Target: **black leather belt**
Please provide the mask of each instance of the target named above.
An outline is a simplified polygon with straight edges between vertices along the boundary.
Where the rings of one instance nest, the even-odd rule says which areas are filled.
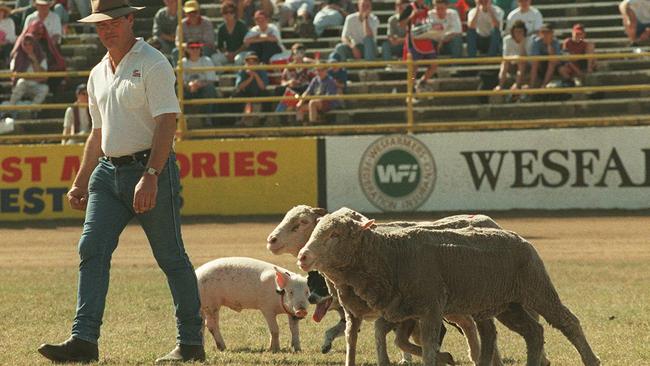
[[[133,154],[117,157],[110,157],[106,156],[105,159],[113,165],[118,167],[123,165],[130,164],[137,161],[146,164],[150,155],[151,149],[140,151]]]

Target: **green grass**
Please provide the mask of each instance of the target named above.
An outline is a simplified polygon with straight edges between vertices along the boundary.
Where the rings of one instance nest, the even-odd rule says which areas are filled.
[[[558,240],[552,236],[535,240],[555,284],[565,304],[580,318],[588,340],[605,365],[650,365],[650,247],[647,234],[650,229],[626,240],[624,250],[631,254],[620,253],[622,247],[598,241],[599,233],[594,228],[594,240],[588,240],[577,233],[575,240]],[[78,237],[78,230],[65,227],[57,229],[29,229],[29,241],[24,240],[28,231],[17,229],[2,229],[4,242],[0,249],[0,365],[28,365],[49,364],[35,351],[40,343],[62,341],[68,337],[76,302],[77,261],[75,243]],[[175,325],[170,295],[163,274],[156,266],[139,228],[131,225],[125,233],[115,256],[100,345],[100,363],[113,365],[148,364],[171,349],[175,341]],[[330,354],[322,355],[320,349],[324,330],[338,321],[336,313],[328,315],[320,325],[306,319],[300,326],[303,352],[296,354],[289,351],[290,338],[286,317],[280,315],[282,353],[273,354],[265,350],[268,344],[268,331],[261,314],[256,311],[235,312],[225,309],[221,316],[222,333],[229,349],[225,352],[217,351],[210,333],[205,338],[208,363],[218,365],[340,365],[344,363],[345,340],[337,339]],[[197,266],[216,256],[246,255],[272,261],[295,271],[294,259],[288,256],[271,257],[264,248],[260,233],[269,232],[274,225],[269,223],[240,225],[212,224],[186,225],[184,229],[188,250]],[[545,324],[546,353],[554,365],[580,365],[580,360],[576,351],[558,331]],[[498,325],[498,344],[507,364],[525,365],[525,346],[521,338]],[[358,363],[362,366],[376,364],[371,323],[364,323],[360,336]],[[470,365],[464,338],[451,328],[442,348],[452,353],[460,364]],[[544,230],[544,222],[504,221],[532,236]],[[395,362],[400,359],[389,334],[390,356]],[[216,244],[213,238],[231,238],[228,244]],[[232,238],[241,238],[241,242],[235,243]]]

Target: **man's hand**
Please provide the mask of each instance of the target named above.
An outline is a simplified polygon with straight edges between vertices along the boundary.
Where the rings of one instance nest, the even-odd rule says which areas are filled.
[[[138,214],[144,213],[154,208],[156,204],[158,177],[154,175],[144,174],[139,181],[135,188],[133,203],[134,211]]]
[[[79,210],[85,210],[87,205],[88,195],[87,189],[82,188],[77,186],[73,186],[67,193],[67,197],[70,205],[72,209]]]

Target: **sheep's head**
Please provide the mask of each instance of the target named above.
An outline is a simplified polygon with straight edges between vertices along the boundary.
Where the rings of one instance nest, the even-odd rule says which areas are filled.
[[[288,211],[281,222],[272,232],[267,239],[267,249],[276,255],[284,253],[288,253],[297,256],[300,249],[305,245],[316,225],[317,220],[321,217],[328,213],[322,208],[316,208],[305,205],[300,205],[294,207]]]
[[[359,241],[361,232],[374,226],[374,220],[369,220],[362,215],[358,214],[365,221],[358,221],[359,216],[353,215],[354,211],[347,208],[342,208],[331,214],[322,217],[314,229],[306,245],[302,248],[298,254],[298,265],[303,270],[308,271],[313,269],[324,270],[344,264],[352,257]]]

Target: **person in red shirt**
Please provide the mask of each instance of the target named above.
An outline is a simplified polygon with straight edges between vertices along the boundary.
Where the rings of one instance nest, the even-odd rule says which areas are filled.
[[[573,55],[586,54],[590,54],[594,53],[595,47],[593,42],[590,42],[585,39],[586,33],[583,25],[578,23],[573,26],[572,31],[572,36],[564,40],[562,44],[562,48],[563,52]],[[593,72],[595,65],[595,59],[582,59],[568,62],[562,66],[571,77],[584,78],[585,75]]]

